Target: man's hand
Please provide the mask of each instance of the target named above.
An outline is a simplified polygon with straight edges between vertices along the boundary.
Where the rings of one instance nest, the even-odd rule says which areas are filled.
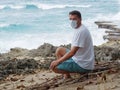
[[[59,63],[58,60],[56,60],[52,62],[50,66],[50,69],[54,69]]]

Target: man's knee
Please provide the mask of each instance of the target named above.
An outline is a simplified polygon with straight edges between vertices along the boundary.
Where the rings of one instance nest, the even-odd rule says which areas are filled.
[[[63,56],[66,52],[66,48],[62,47],[58,47],[55,54],[58,55],[59,55]]]

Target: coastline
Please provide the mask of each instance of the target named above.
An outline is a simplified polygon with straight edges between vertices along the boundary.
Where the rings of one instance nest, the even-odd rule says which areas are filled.
[[[33,87],[49,80],[58,76],[61,76],[58,74],[56,74],[50,70],[49,71],[49,66],[51,62],[51,61],[55,60],[55,56],[54,54],[57,47],[54,46],[50,44],[46,43],[43,45],[42,45],[36,49],[29,50],[20,48],[13,48],[9,51],[11,52],[5,53],[0,55],[0,63],[4,65],[5,66],[0,66],[1,70],[3,71],[1,75],[0,73],[0,79],[1,86],[0,84],[0,89],[5,90],[9,88],[19,90],[21,90],[21,87],[23,90],[27,90],[24,88]],[[120,62],[120,42],[110,42],[112,41],[108,42],[99,46],[94,46],[95,52],[95,57],[96,63],[107,62],[112,61],[116,61]],[[66,86],[54,87],[58,89],[55,90],[60,90],[69,86],[68,84],[68,86],[64,85]],[[77,87],[79,83],[74,83],[76,84],[70,84],[75,87],[71,90],[73,90]],[[61,45],[68,48],[70,48],[70,44],[68,45]],[[90,86],[91,88],[95,87],[98,88],[98,87],[91,84]],[[116,73],[109,76],[110,78],[115,76],[116,74]],[[85,90],[89,90],[89,86],[84,87],[88,89]],[[111,84],[110,82],[107,87],[109,87],[109,84]],[[49,90],[47,89],[41,89],[44,90]],[[18,67],[22,67],[22,69],[20,68]],[[118,89],[114,89],[112,90],[116,90]],[[31,89],[27,89],[30,90],[33,90]],[[114,87],[116,85],[115,83]],[[36,89],[39,90],[39,89],[40,88]],[[19,72],[14,72],[17,71]],[[117,83],[119,82],[114,82]],[[103,87],[102,84],[101,86]],[[120,89],[119,85],[118,86]],[[120,80],[119,78],[118,80]],[[20,70],[22,71],[19,71]],[[116,78],[115,79],[116,81]],[[10,84],[11,83],[13,84]]]
[[[0,62],[0,90],[120,90],[120,24],[119,26],[120,20],[120,0],[69,0],[65,0],[61,1],[57,0],[1,0],[0,3]],[[90,32],[93,43],[94,49],[95,61],[94,65],[95,65],[94,69],[87,73],[70,73],[71,77],[71,80],[65,80],[61,74],[54,73],[50,68],[50,65],[52,61],[56,60],[55,51],[59,46],[71,49],[71,40],[74,32],[69,19],[69,13],[74,10],[80,10],[82,17],[82,22]]]
[[[55,56],[55,51],[57,48],[57,46],[54,46],[48,43],[45,43],[36,49],[31,49],[31,50],[20,48],[11,48],[9,52],[0,54],[0,84],[1,82],[0,89],[3,90],[7,90],[11,89],[20,90],[35,90],[32,88],[36,88],[36,90],[47,90],[49,89],[44,88],[44,87],[48,87],[51,90],[59,90],[67,88],[70,90],[91,90],[94,88],[97,90],[119,90],[120,88],[120,69],[114,69],[112,70],[112,74],[107,72],[106,74],[107,79],[106,82],[100,82],[96,79],[100,79],[101,77],[98,78],[98,76],[94,81],[94,78],[82,81],[82,82],[83,83],[79,82],[73,84],[65,85],[60,86],[59,84],[54,84],[56,85],[52,87],[48,86],[51,85],[50,83],[45,86],[41,89],[39,87],[41,84],[42,82],[44,85],[44,82],[51,82],[53,85],[60,76],[59,74],[56,74],[52,72],[49,68],[50,63],[57,58]],[[95,64],[97,65],[105,63],[116,62],[120,65],[120,41],[109,41],[99,46],[94,46],[95,56]],[[66,45],[60,45],[67,48],[70,48],[70,44]],[[77,89],[80,88],[82,89]],[[111,85],[112,83],[112,87]]]

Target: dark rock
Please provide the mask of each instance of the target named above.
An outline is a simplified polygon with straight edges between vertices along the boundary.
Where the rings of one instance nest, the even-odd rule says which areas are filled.
[[[61,47],[64,47],[68,49],[71,49],[71,44],[67,44],[69,45],[61,45]]]
[[[4,79],[4,76],[8,76],[10,74],[24,74],[33,73],[35,69],[37,69],[39,67],[39,63],[33,59],[26,59],[22,60],[14,60],[0,61],[0,77],[3,77]]]
[[[54,54],[56,50],[57,47],[54,46],[50,44],[46,43],[45,43],[42,45],[37,49],[29,50],[31,51],[27,54],[30,56],[34,57],[39,56],[46,57],[50,56],[54,56]]]
[[[106,46],[98,47],[95,46],[94,48],[95,56],[95,60],[98,61],[107,61],[116,60],[120,59],[120,49],[118,48],[110,47]]]

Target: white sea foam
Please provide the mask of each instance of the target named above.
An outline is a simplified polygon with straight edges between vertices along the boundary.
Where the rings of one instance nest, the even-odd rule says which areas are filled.
[[[46,33],[34,34],[26,34],[22,35],[20,34],[16,34],[12,35],[13,34],[0,33],[0,37],[6,35],[6,38],[2,39],[1,37],[0,40],[0,52],[5,53],[3,52],[9,51],[10,48],[18,47],[30,49],[38,48],[39,46],[46,42],[46,43],[50,43],[56,46],[62,45],[65,44],[69,44],[71,42],[72,34],[73,33],[69,33],[69,36],[67,33],[65,36],[65,33],[54,33],[50,34]],[[12,37],[10,40],[9,37],[11,37],[11,34],[12,36]]]
[[[48,4],[36,3],[26,3],[28,4],[14,5],[0,5],[0,9],[10,8],[11,9],[19,9],[32,8],[36,8],[34,7],[39,8],[44,10],[48,9],[61,8],[71,7],[75,7],[88,8],[92,6],[90,5],[68,5],[70,4],[61,5],[57,4],[59,5]]]
[[[60,8],[72,7],[76,7],[87,8],[92,6],[90,5],[66,5],[68,4],[64,5],[58,5],[46,4],[36,4],[39,8],[43,9],[47,9]]]
[[[0,9],[2,9],[6,7],[6,5],[0,5]]]
[[[8,27],[10,25],[8,24],[1,23],[0,26],[1,27]]]
[[[20,5],[9,5],[10,8],[17,9],[21,9],[25,7],[21,5]]]
[[[118,0],[119,5],[120,4],[120,0]]]
[[[10,27],[14,27],[18,26],[19,27],[24,26],[24,25],[17,23],[14,24],[14,23],[9,24],[5,23],[0,23],[0,28]]]
[[[4,8],[15,9],[21,9],[25,7],[21,5],[0,5],[0,9],[6,9]]]

